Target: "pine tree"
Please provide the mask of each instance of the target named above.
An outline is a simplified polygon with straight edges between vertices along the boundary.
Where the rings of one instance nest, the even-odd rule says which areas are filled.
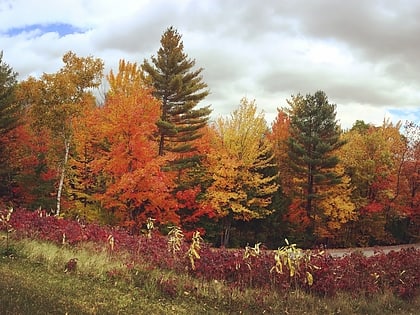
[[[339,161],[335,151],[344,144],[340,139],[341,130],[336,120],[336,105],[329,103],[326,95],[323,91],[318,91],[313,95],[306,95],[306,97],[299,95],[292,97],[292,100],[288,102],[291,108],[289,109],[290,121],[290,136],[288,140],[288,152],[291,166],[295,174],[295,181],[300,189],[297,193],[295,197],[304,201],[304,208],[308,217],[311,219],[311,228],[314,229],[315,220],[321,209],[317,209],[316,201],[323,197],[322,192],[332,185],[340,184],[340,176],[335,172],[335,168]]]
[[[13,172],[9,165],[8,161],[9,155],[6,151],[7,142],[8,140],[6,136],[7,133],[16,126],[18,120],[19,108],[14,101],[15,91],[17,83],[16,79],[17,75],[10,66],[3,61],[3,53],[1,50],[0,55],[0,166],[0,196],[6,196],[10,197],[10,184],[12,181],[11,177]]]
[[[185,53],[181,36],[173,27],[169,27],[161,37],[161,46],[156,56],[151,56],[151,63],[145,59],[142,67],[145,73],[145,79],[154,89],[154,96],[161,100],[161,116],[157,124],[159,132],[159,155],[164,155],[167,151],[176,153],[177,160],[171,165],[172,169],[186,169],[196,164],[198,157],[195,153],[195,149],[193,141],[201,137],[200,129],[206,126],[211,110],[208,106],[196,109],[198,103],[208,95],[207,85],[202,80],[201,74],[202,68],[195,70],[191,69],[195,66],[195,60],[189,59]]]
[[[18,109],[14,103],[14,92],[17,82],[16,78],[17,74],[9,65],[2,61],[3,57],[3,52],[0,52],[0,135],[4,135],[7,131],[14,127],[17,121],[17,111]]]

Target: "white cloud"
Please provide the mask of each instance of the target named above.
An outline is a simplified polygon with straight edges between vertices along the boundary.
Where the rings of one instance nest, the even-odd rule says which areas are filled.
[[[59,70],[63,53],[71,50],[80,55],[91,55],[104,59],[107,71],[116,67],[120,58],[140,63],[158,51],[160,36],[167,27],[173,25],[182,34],[186,53],[197,62],[197,67],[204,67],[203,76],[211,91],[204,104],[212,104],[214,116],[227,114],[237,106],[242,97],[256,100],[258,106],[263,109],[269,122],[274,119],[277,107],[285,106],[290,95],[313,93],[317,90],[324,90],[332,103],[338,104],[338,118],[346,129],[359,119],[378,124],[388,115],[391,119],[418,118],[420,99],[420,61],[418,57],[420,25],[417,18],[420,13],[420,3],[410,0],[347,2],[329,0],[319,1],[242,1],[239,6],[236,0],[187,0],[121,1],[45,0],[35,1],[15,0],[0,2],[0,49],[4,51],[3,59],[19,73],[21,78]],[[45,25],[56,23],[70,24],[81,31],[61,37],[55,32],[39,33],[23,33],[11,36],[7,32],[11,29],[22,28],[36,24]]]

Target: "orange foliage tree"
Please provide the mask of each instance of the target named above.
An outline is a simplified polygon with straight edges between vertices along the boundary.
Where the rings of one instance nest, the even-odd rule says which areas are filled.
[[[93,173],[104,180],[103,189],[95,193],[95,198],[101,202],[103,207],[111,211],[122,224],[134,228],[145,222],[147,217],[152,217],[159,222],[171,223],[178,223],[177,206],[176,200],[171,193],[173,189],[173,179],[170,173],[164,172],[162,168],[171,156],[158,157],[157,143],[154,138],[157,128],[155,123],[160,116],[160,103],[151,95],[151,90],[144,85],[137,64],[120,61],[119,71],[116,75],[111,71],[107,77],[110,87],[104,106],[98,109],[95,115],[90,116],[91,136],[97,150],[96,157],[91,163]]]
[[[267,138],[270,142],[272,146],[276,164],[278,169],[279,179],[281,183],[282,189],[286,194],[290,194],[292,190],[293,185],[293,178],[292,171],[290,167],[288,153],[288,146],[287,142],[290,135],[290,121],[289,117],[285,111],[281,109],[277,109],[277,115],[271,126],[271,131],[267,133]]]

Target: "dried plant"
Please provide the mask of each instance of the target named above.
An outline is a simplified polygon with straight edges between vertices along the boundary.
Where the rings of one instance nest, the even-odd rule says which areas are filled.
[[[174,254],[175,256],[175,253],[181,250],[181,245],[184,238],[184,235],[181,229],[177,226],[172,226],[168,234],[168,250]]]
[[[1,213],[0,218],[0,222],[4,227],[6,230],[6,252],[7,254],[10,250],[10,233],[13,232],[13,229],[10,223],[10,221],[13,211],[13,207],[12,207],[7,210],[6,213]]]
[[[200,233],[199,231],[195,231],[192,238],[192,242],[187,252],[187,256],[189,257],[191,265],[192,270],[195,270],[195,261],[196,259],[200,259],[200,257],[199,253],[201,248],[201,244],[203,241],[203,240],[200,235]]]

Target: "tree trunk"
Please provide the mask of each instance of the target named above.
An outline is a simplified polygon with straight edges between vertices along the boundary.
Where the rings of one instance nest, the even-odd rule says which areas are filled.
[[[310,227],[311,231],[308,232],[313,233],[315,230],[316,220],[316,216],[313,210],[313,200],[314,184],[313,169],[313,165],[308,165],[307,184],[307,189],[306,210],[307,214],[311,221],[310,223]]]
[[[165,154],[164,149],[165,135],[165,131],[163,130],[159,130],[160,132],[159,144],[158,149],[158,154],[159,156],[163,156]],[[167,102],[168,104],[167,96],[163,96],[162,104],[161,109],[162,109],[161,120],[165,122],[167,122]]]
[[[57,217],[60,213],[61,209],[61,199],[65,176],[66,168],[68,160],[70,147],[70,139],[66,139],[64,140],[65,148],[65,153],[64,160],[62,166],[61,172],[58,189],[57,192],[57,204],[56,213]]]
[[[223,230],[221,234],[221,247],[227,247],[229,243],[231,227],[231,221],[229,217],[227,217],[223,219]]]
[[[158,154],[159,156],[163,156],[164,154],[164,141],[165,139],[163,134],[161,134],[159,142],[159,149]]]

